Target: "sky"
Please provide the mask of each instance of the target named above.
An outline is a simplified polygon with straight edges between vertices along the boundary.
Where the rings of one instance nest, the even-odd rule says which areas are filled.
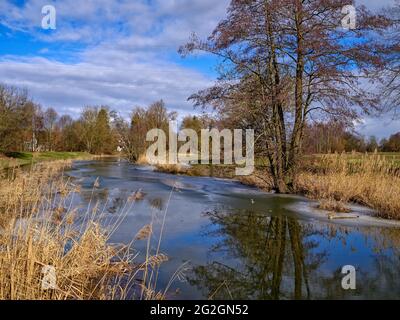
[[[177,52],[179,46],[187,42],[193,32],[203,38],[209,35],[220,20],[225,16],[230,0],[87,0],[83,1],[69,0],[0,0],[0,82],[28,89],[31,97],[45,107],[53,107],[61,114],[68,114],[77,118],[82,107],[88,105],[107,105],[127,116],[134,106],[146,106],[162,98],[169,109],[177,111],[182,115],[196,112],[187,98],[192,94],[211,85],[217,76],[215,59],[202,53],[183,59]],[[392,121],[389,114],[378,119],[364,118],[362,124],[357,127],[358,131],[365,135],[375,135],[381,138],[400,130],[400,122]],[[56,9],[57,24],[55,30],[43,30],[41,24],[43,16],[41,8],[46,5],[53,5]],[[391,4],[391,0],[358,0],[363,4],[372,9]]]

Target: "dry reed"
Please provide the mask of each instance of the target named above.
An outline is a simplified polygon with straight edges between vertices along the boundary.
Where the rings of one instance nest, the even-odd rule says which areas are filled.
[[[354,157],[343,154],[323,155],[313,166],[312,170],[303,171],[298,174],[295,185],[296,192],[304,194],[315,199],[321,199],[343,203],[353,202],[368,206],[376,211],[376,215],[384,218],[393,219],[400,219],[400,173],[398,165],[395,161],[386,158],[377,154]]]
[[[146,278],[140,279],[141,274],[148,274],[159,268],[160,264],[169,259],[161,253],[155,256],[149,256],[149,260],[141,264],[136,263],[132,248],[133,243],[144,238],[144,232],[149,237],[152,229],[150,225],[143,228],[129,245],[113,245],[109,243],[110,236],[122,222],[124,214],[112,225],[104,227],[101,222],[102,217],[96,212],[96,208],[86,214],[79,226],[74,222],[79,210],[68,207],[68,197],[80,189],[62,175],[63,170],[71,162],[60,161],[33,166],[29,171],[19,169],[0,181],[0,300],[35,300],[96,299],[96,300],[137,298],[136,292],[147,283]],[[152,288],[147,288],[146,298],[162,299],[164,295],[160,293],[150,294]],[[49,270],[54,270],[50,278],[55,280],[49,288],[46,277]],[[126,210],[133,204],[127,200]]]

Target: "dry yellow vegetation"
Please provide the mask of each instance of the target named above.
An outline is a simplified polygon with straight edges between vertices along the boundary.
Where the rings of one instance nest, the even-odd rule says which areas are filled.
[[[299,169],[293,188],[293,193],[304,195],[310,198],[320,201],[319,208],[330,211],[341,212],[349,212],[348,203],[357,203],[375,210],[378,217],[389,219],[400,219],[400,168],[398,154],[375,154],[329,154],[305,158]],[[273,182],[266,166],[256,166],[256,170],[252,175],[239,177],[235,176],[233,166],[218,165],[214,166],[206,165],[197,165],[187,168],[182,168],[176,165],[160,165],[156,167],[161,172],[199,176],[209,176],[238,179],[243,184],[255,186],[268,192],[273,190]]]
[[[125,299],[130,298],[153,299],[163,299],[166,293],[154,291],[155,285],[149,277],[158,271],[159,265],[167,260],[167,257],[158,252],[152,256],[148,252],[146,262],[135,263],[132,247],[135,241],[150,239],[151,227],[147,226],[140,233],[140,238],[132,234],[132,243],[128,245],[113,245],[109,243],[109,237],[124,217],[123,212],[117,222],[111,226],[105,227],[101,225],[101,214],[94,209],[88,212],[80,224],[75,223],[78,210],[66,207],[66,199],[71,193],[80,192],[79,188],[62,176],[63,169],[71,163],[62,161],[37,165],[26,171],[16,170],[11,172],[0,180],[0,299],[56,300],[73,299]],[[50,267],[56,271],[55,286],[48,287],[45,276]]]
[[[309,170],[303,170],[298,174],[295,185],[295,191],[303,194],[314,199],[334,201],[341,203],[355,202],[369,207],[376,210],[377,216],[389,219],[400,219],[400,171],[397,161],[378,154],[368,155],[363,155],[356,158],[349,158],[349,156],[344,154],[323,155],[311,166]]]

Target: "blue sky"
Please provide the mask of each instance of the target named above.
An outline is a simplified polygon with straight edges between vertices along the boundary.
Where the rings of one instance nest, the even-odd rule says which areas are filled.
[[[170,109],[178,110],[181,114],[194,113],[193,106],[186,100],[189,95],[210,85],[216,77],[214,58],[203,55],[182,59],[177,53],[178,47],[186,42],[193,31],[205,38],[225,15],[229,0],[90,0],[83,1],[67,0],[0,0],[0,82],[27,88],[34,100],[46,107],[54,107],[61,113],[66,113],[77,116],[82,106],[105,104],[127,115],[134,106],[140,105],[144,106],[162,98]],[[364,119],[364,126],[359,126],[359,132],[368,135],[374,134],[381,137],[400,130],[399,122],[390,121],[390,116],[386,115],[380,119]],[[42,6],[53,4],[57,11],[57,30],[45,30],[41,28]],[[359,0],[371,8],[375,8],[379,5],[389,4],[392,0]]]

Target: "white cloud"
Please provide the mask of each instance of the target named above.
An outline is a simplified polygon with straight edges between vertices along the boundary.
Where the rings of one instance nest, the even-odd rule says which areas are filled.
[[[188,36],[192,30],[202,35],[206,35],[214,28],[216,23],[224,16],[229,0],[156,0],[152,1],[142,0],[120,0],[116,1],[102,0],[88,0],[84,1],[68,0],[55,0],[50,3],[56,8],[57,16],[57,30],[49,34],[43,34],[40,29],[42,16],[41,10],[43,6],[49,4],[49,0],[29,0],[22,6],[17,6],[9,0],[2,0],[0,4],[0,23],[16,30],[24,30],[34,34],[41,39],[47,41],[77,41],[91,43],[97,43],[128,35],[139,37],[145,37],[154,41],[159,41],[161,46],[175,46]]]
[[[173,64],[159,63],[152,64],[143,62],[126,64],[119,61],[111,61],[106,65],[96,64],[88,61],[74,64],[62,63],[41,58],[17,59],[7,58],[0,61],[0,68],[1,80],[7,83],[27,88],[35,100],[47,106],[53,106],[61,112],[72,112],[77,114],[82,106],[89,105],[108,105],[126,114],[136,105],[147,105],[156,100],[163,98],[169,107],[176,110],[190,111],[192,107],[186,100],[189,95],[200,88],[209,86],[211,81],[198,73]]]
[[[400,132],[400,120],[392,117],[390,114],[386,114],[379,117],[372,118],[370,117],[365,117],[360,124],[356,125],[356,131],[361,134],[367,137],[371,136],[375,136],[380,139],[386,138],[395,133]]]
[[[371,10],[376,10],[381,8],[390,6],[394,4],[396,0],[355,0],[356,4],[359,5],[364,5]]]
[[[39,41],[83,44],[85,48],[77,53],[58,54],[57,61],[37,57],[9,56],[0,58],[0,82],[27,88],[34,99],[45,106],[53,106],[61,112],[77,113],[83,105],[104,104],[125,113],[135,105],[145,105],[162,98],[170,108],[191,111],[193,106],[186,101],[188,96],[200,89],[210,85],[211,80],[200,73],[170,62],[167,57],[189,38],[191,32],[195,31],[204,36],[208,35],[225,13],[229,0],[156,0],[150,2],[146,0],[121,0],[117,1],[99,0],[76,1],[68,0],[52,2],[57,11],[57,31],[42,33],[40,29],[41,7],[50,3],[46,0],[29,0],[20,8],[8,1],[0,0],[0,23],[14,30],[22,30],[36,37]],[[46,49],[38,54],[46,54],[52,49]],[[76,63],[67,63],[71,59]]]

